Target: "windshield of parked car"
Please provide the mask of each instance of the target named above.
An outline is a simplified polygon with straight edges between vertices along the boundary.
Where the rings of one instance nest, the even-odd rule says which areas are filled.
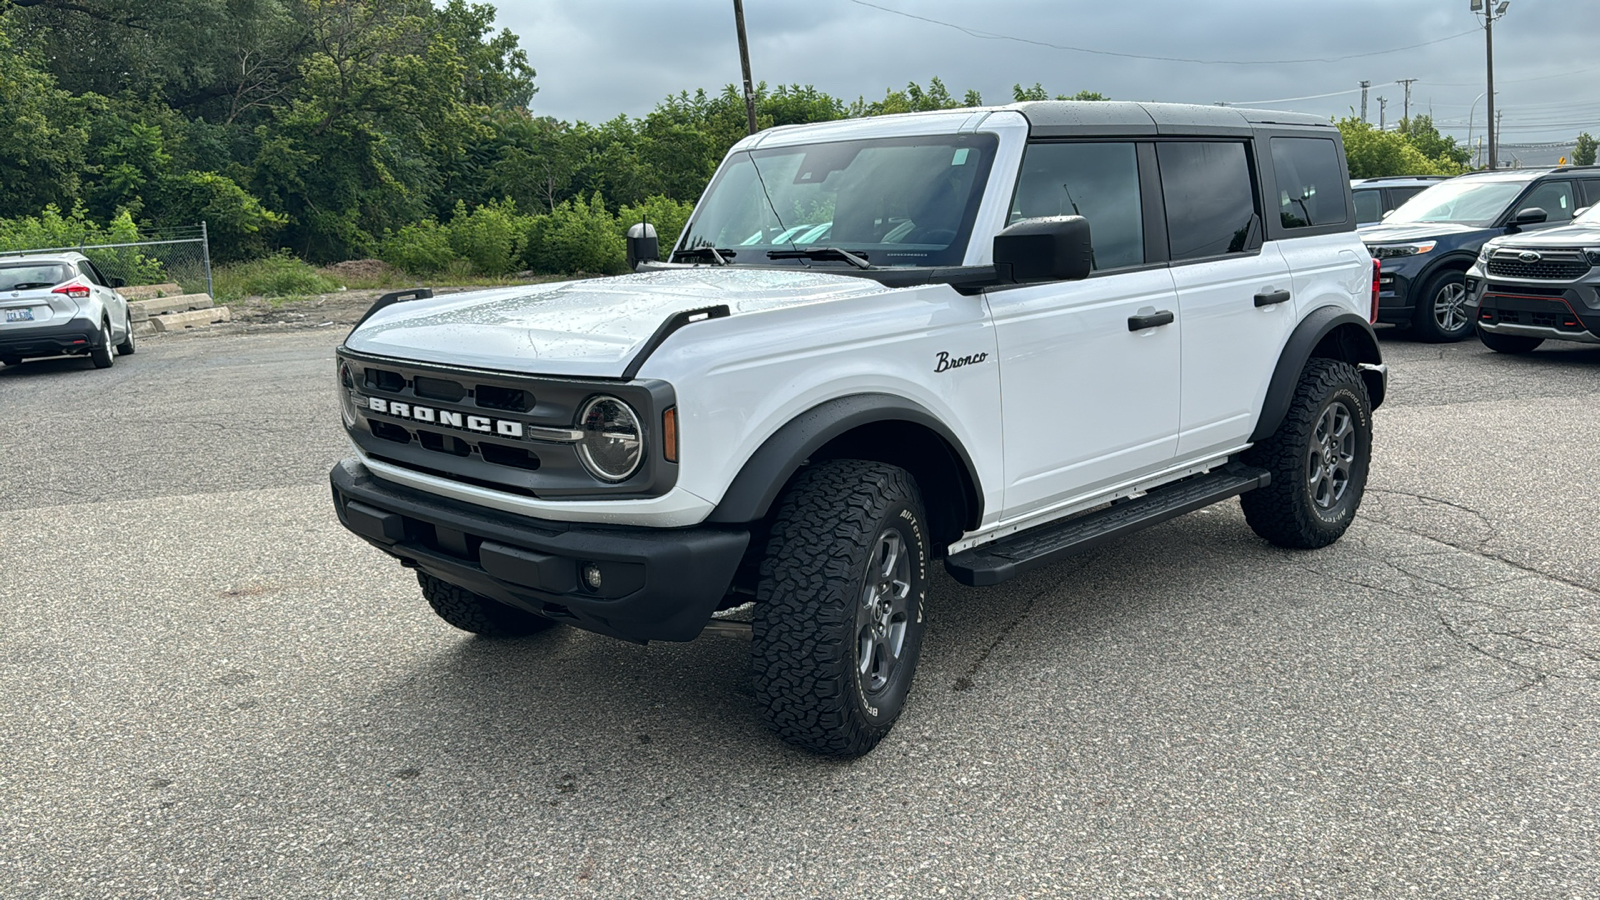
[[[834,254],[792,252],[830,248],[846,251],[876,266],[960,265],[998,142],[994,136],[965,134],[832,142],[743,152],[731,156],[719,170],[678,245],[674,259],[704,261],[711,257],[703,248],[714,248],[730,264],[852,267],[850,261]]]
[[[69,280],[76,274],[70,267],[57,263],[0,263],[0,291],[26,290],[53,286]]]
[[[1439,184],[1422,191],[1383,220],[1384,224],[1427,223],[1447,223],[1482,226],[1491,225],[1526,186],[1526,182],[1486,181],[1452,181]]]

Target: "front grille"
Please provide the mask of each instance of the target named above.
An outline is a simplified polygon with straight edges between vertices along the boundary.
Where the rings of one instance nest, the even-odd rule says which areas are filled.
[[[1541,259],[1534,261],[1526,261],[1520,258],[1521,250],[1499,250],[1491,257],[1487,265],[1487,274],[1510,278],[1571,281],[1589,273],[1591,267],[1586,257],[1582,253],[1562,252],[1544,252]]]
[[[1508,298],[1492,295],[1486,295],[1482,318],[1487,322],[1543,327],[1566,331],[1581,331],[1584,327],[1563,302],[1552,300],[1543,300],[1526,297]]]

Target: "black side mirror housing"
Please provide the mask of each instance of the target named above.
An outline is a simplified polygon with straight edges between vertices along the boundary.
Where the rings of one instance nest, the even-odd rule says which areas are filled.
[[[641,263],[648,261],[653,262],[658,259],[659,243],[655,227],[646,222],[641,222],[629,227],[626,238],[626,252],[628,269],[636,271]]]
[[[115,276],[106,276],[107,286],[108,286],[114,289],[124,287],[126,284],[126,279]]]
[[[1023,220],[1004,229],[995,236],[993,244],[993,257],[1000,280],[1022,284],[1085,279],[1093,268],[1089,222],[1081,216],[1057,216]]]
[[[1544,209],[1536,207],[1530,207],[1519,210],[1515,215],[1511,223],[1514,227],[1544,223],[1548,221],[1548,214]]]

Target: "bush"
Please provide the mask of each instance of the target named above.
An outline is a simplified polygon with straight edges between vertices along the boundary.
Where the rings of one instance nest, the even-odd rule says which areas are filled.
[[[278,297],[335,292],[339,286],[321,274],[309,264],[284,250],[275,255],[217,268],[214,272],[215,300],[232,301],[248,296]]]
[[[63,216],[57,207],[49,204],[39,216],[0,220],[0,250],[35,250],[136,242],[142,240],[140,231],[128,210],[120,210],[106,226],[100,226],[88,219],[82,207],[75,208],[70,215]],[[167,275],[159,261],[146,255],[139,247],[91,251],[91,259],[108,275],[122,278],[129,284],[157,283],[166,279]]]
[[[635,206],[625,206],[618,212],[617,221],[624,237],[631,226],[641,221],[647,221],[655,227],[659,243],[660,258],[665,259],[677,241],[693,210],[693,204],[676,201],[661,195],[655,195]]]
[[[430,218],[401,228],[398,233],[386,233],[380,244],[378,258],[413,275],[427,275],[442,271],[456,259],[451,243],[449,232],[436,221]]]
[[[469,261],[476,274],[485,276],[506,275],[518,269],[527,238],[528,222],[517,215],[514,202],[508,199],[502,202],[491,202],[467,212],[464,202],[458,201],[448,230],[449,246],[456,256]]]
[[[212,172],[187,172],[163,179],[157,194],[158,202],[152,206],[160,210],[160,220],[172,225],[193,225],[205,220],[208,229],[212,258],[219,260],[238,260],[256,257],[269,249],[272,236],[288,222],[284,215],[265,209],[256,199],[228,177]]]
[[[587,203],[581,196],[560,204],[550,214],[533,218],[529,223],[526,258],[531,269],[552,273],[616,274],[625,270],[625,249],[623,233],[615,218],[606,210],[601,197],[597,191]]]

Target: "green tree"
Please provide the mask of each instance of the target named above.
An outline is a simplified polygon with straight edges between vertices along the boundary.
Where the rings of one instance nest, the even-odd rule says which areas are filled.
[[[6,126],[0,129],[0,208],[12,215],[35,213],[50,204],[71,209],[78,201],[86,162],[87,136],[82,108],[43,68],[39,52],[17,47],[6,19],[0,18],[0,119]]]
[[[1364,178],[1388,175],[1414,175],[1445,174],[1443,163],[1428,157],[1399,132],[1379,130],[1370,123],[1364,122],[1352,115],[1338,120],[1336,124],[1342,135],[1351,178]]]
[[[1413,146],[1426,157],[1439,165],[1442,174],[1455,174],[1465,170],[1471,158],[1471,153],[1467,148],[1459,146],[1453,137],[1445,137],[1438,130],[1429,115],[1418,115],[1409,120],[1402,119],[1397,130]]]
[[[1572,159],[1574,165],[1594,165],[1596,160],[1597,140],[1585,131],[1578,136]]]
[[[1041,101],[1052,99],[1039,82],[1036,82],[1031,88],[1023,88],[1020,83],[1013,85],[1012,92],[1014,102]],[[1053,99],[1058,100],[1089,101],[1107,101],[1111,99],[1101,93],[1082,90],[1073,95],[1056,95]]]

